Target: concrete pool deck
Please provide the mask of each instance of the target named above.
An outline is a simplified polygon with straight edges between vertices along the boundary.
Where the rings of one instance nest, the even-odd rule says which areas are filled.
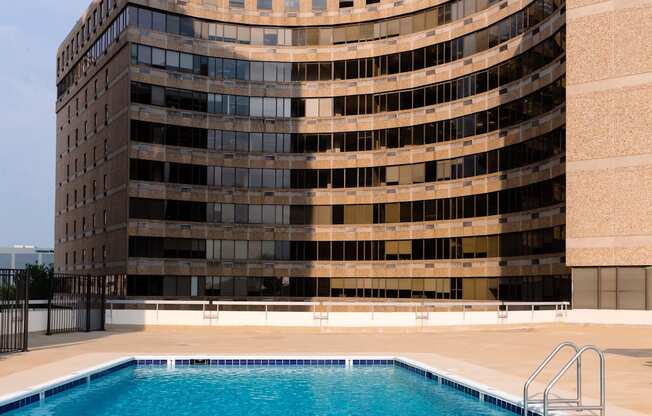
[[[35,334],[30,338],[30,352],[0,355],[0,396],[27,388],[113,359],[131,355],[161,354],[284,355],[390,355],[408,358],[518,396],[522,395],[522,386],[529,374],[560,341],[570,340],[582,345],[593,344],[606,351],[607,394],[608,416],[629,416],[652,415],[652,329],[648,327],[551,324],[547,325],[433,328],[425,330],[409,329],[336,329],[235,327],[231,328],[183,327],[111,327],[105,332],[65,334],[50,336]],[[585,397],[597,398],[597,359],[588,354],[583,361]],[[558,392],[574,392],[573,370],[560,383]],[[570,355],[568,350],[552,366],[555,372]],[[542,384],[536,385],[530,390],[535,393],[542,391]],[[542,380],[549,379],[554,373],[548,372],[541,375]]]

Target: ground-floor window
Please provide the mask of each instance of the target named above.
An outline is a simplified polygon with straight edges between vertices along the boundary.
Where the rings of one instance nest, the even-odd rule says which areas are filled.
[[[328,278],[294,277],[192,276],[171,276],[129,275],[127,279],[124,296],[132,296],[197,297],[226,299],[265,298],[305,298],[322,297],[345,298],[397,299],[487,300],[524,301],[570,301],[571,288],[570,277],[566,275],[507,277],[423,278],[364,278],[356,277]]]

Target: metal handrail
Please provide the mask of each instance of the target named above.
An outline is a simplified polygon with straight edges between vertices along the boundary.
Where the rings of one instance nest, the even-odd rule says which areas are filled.
[[[600,416],[605,416],[605,362],[604,353],[596,347],[592,345],[586,345],[579,350],[564,366],[548,384],[543,395],[543,415],[548,416],[550,410],[572,410],[577,411],[596,410],[600,411]],[[549,398],[550,392],[554,386],[572,365],[580,360],[582,355],[585,351],[593,351],[599,356],[600,396],[600,403],[598,406],[594,405],[583,405],[579,403],[577,406],[563,406],[551,407]],[[581,383],[581,377],[577,384]]]
[[[544,400],[530,400],[528,391],[531,384],[535,379],[544,369],[557,355],[562,349],[569,347],[575,351],[576,355],[580,348],[574,343],[570,341],[566,341],[559,344],[545,359],[530,376],[524,385],[523,394],[523,406],[524,412],[526,415],[530,403],[540,403]],[[566,401],[576,402],[579,406],[581,403],[581,358],[577,360],[577,396],[575,400],[571,399],[557,399],[557,401]]]
[[[145,299],[107,299],[106,303],[110,305],[128,304],[153,305],[157,304],[164,305],[220,305],[261,306],[265,305],[274,306],[364,306],[391,307],[402,307],[406,308],[423,307],[456,307],[493,306],[497,307],[522,306],[536,307],[539,306],[556,306],[566,309],[571,304],[568,302],[506,302],[502,301],[488,302],[435,302],[431,301],[415,302],[400,302],[384,301],[380,302],[366,301],[252,301],[190,300],[167,300]]]

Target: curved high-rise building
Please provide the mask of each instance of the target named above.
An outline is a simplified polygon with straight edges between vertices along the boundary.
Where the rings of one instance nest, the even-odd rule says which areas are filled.
[[[113,293],[131,296],[288,297],[424,298],[478,300],[569,300],[570,280],[565,261],[565,5],[563,0],[186,0],[95,0],[58,50],[56,250],[56,266],[59,271],[112,274]]]

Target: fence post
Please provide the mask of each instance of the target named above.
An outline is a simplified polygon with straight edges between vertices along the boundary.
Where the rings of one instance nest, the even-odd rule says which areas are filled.
[[[53,289],[55,276],[53,274],[49,276],[48,283],[48,295],[47,314],[46,335],[51,335],[51,319],[52,307]]]
[[[29,291],[30,275],[29,271],[25,271],[24,280],[24,291],[23,314],[23,342],[22,351],[27,353],[28,349],[29,320]]]
[[[91,280],[92,282],[91,276],[87,275],[86,278],[86,325],[85,332],[90,332],[91,316]]]
[[[100,330],[103,331],[105,330],[106,307],[106,275],[100,277],[101,291],[101,311],[100,309],[101,317],[101,326]]]

